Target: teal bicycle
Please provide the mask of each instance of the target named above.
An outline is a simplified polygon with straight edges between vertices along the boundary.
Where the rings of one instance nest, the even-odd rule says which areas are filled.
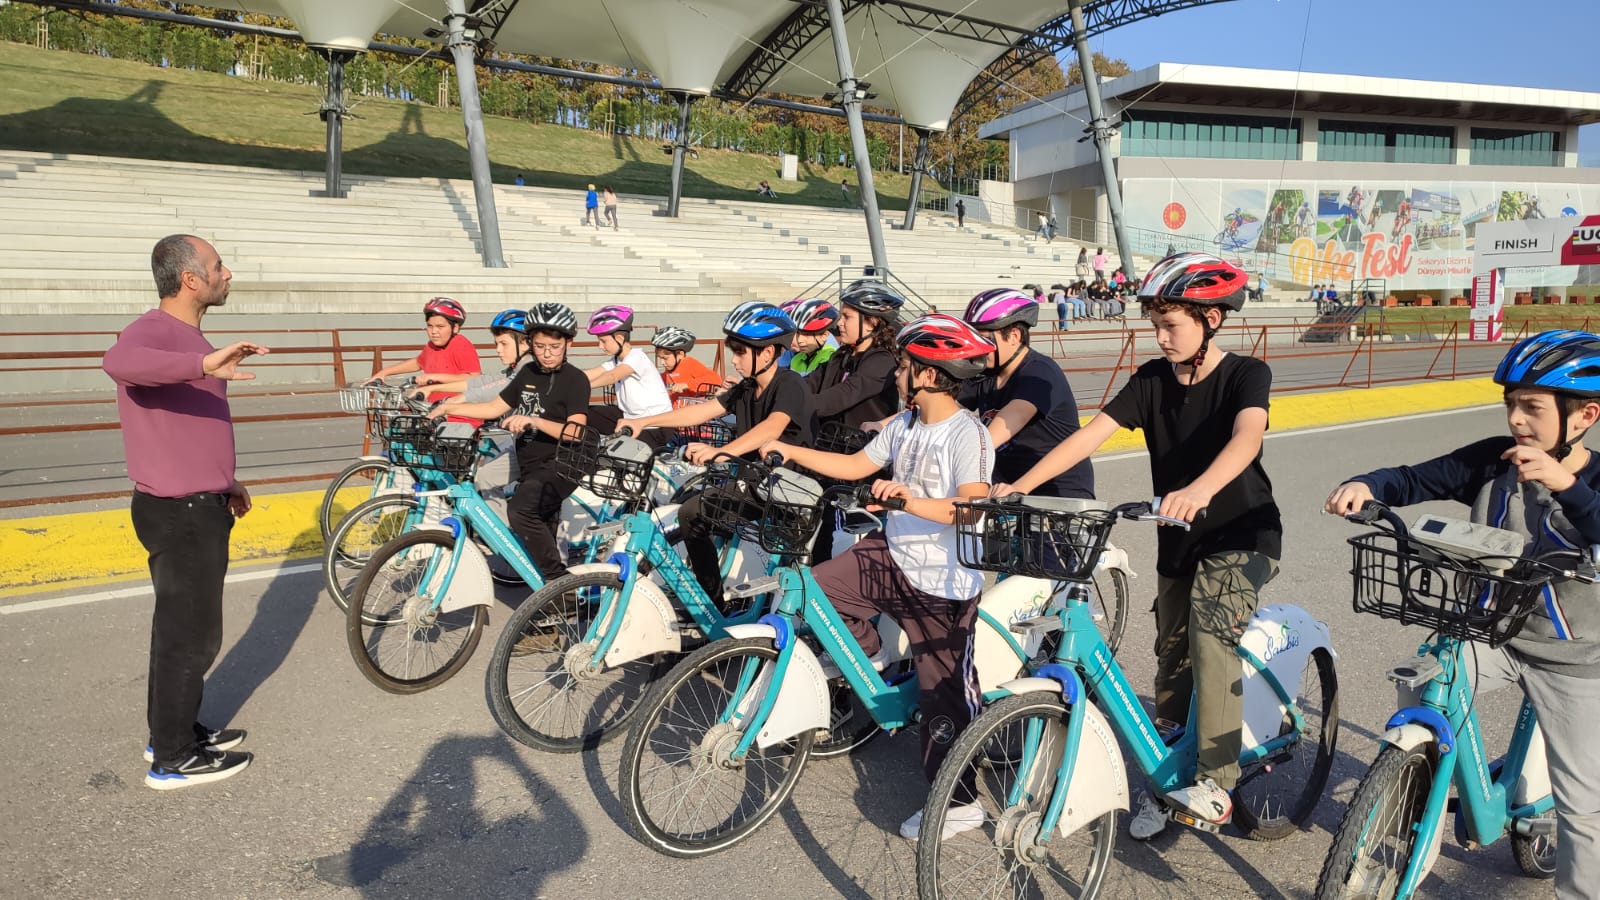
[[[730,504],[707,511],[784,561],[771,585],[777,591],[769,612],[754,623],[728,626],[726,639],[711,642],[683,658],[643,699],[623,750],[620,781],[623,811],[635,836],[652,849],[676,857],[697,857],[723,850],[748,837],[784,805],[818,744],[835,736],[840,713],[887,732],[916,723],[920,688],[909,665],[910,645],[901,629],[886,616],[877,623],[883,649],[871,657],[864,653],[801,560],[819,524],[835,510],[861,514],[872,500],[868,488],[845,485],[824,490],[816,480],[791,470],[767,465],[747,464],[752,504]],[[979,600],[975,661],[980,688],[1005,682],[1044,658],[1045,633],[1030,624],[1045,610],[1067,601],[1049,580],[1017,576],[997,584]],[[1087,562],[1089,572],[1098,564],[1098,555]]]
[[[763,585],[771,559],[758,545],[727,534],[721,548],[723,582],[739,586],[725,592],[723,609],[712,602],[678,551],[677,505],[655,505],[646,495],[653,454],[647,445],[626,435],[602,439],[592,431],[568,431],[557,452],[556,470],[603,498],[620,504],[620,518],[587,526],[591,541],[608,543],[612,550],[602,562],[575,567],[563,578],[546,585],[519,607],[502,631],[488,668],[486,689],[492,714],[504,732],[526,745],[555,753],[591,749],[618,733],[638,707],[639,698],[672,659],[705,640],[723,638],[730,626],[755,622],[763,612],[757,600],[771,589]],[[721,487],[735,479],[739,460],[731,459],[708,468],[695,482],[703,487]]]
[[[920,833],[944,837],[918,841],[917,880],[921,898],[992,896],[1095,897],[1100,890],[1112,856],[1118,810],[1128,810],[1128,779],[1119,737],[1158,797],[1194,782],[1197,744],[1193,703],[1184,729],[1163,737],[1105,643],[1081,595],[1072,595],[1064,607],[1013,627],[1060,632],[1050,662],[986,695],[991,703],[957,739],[935,778],[924,809]],[[1235,791],[1234,821],[1247,836],[1267,840],[1286,836],[1303,825],[1321,796],[1331,768],[1337,734],[1337,682],[1327,628],[1296,606],[1269,606],[1258,609],[1237,644],[1243,672],[1243,771]],[[1019,565],[1077,582],[1087,574],[1084,562],[1105,541],[1118,518],[1188,528],[1186,523],[1154,514],[1151,503],[1129,503],[1109,509],[1060,512],[1038,506],[1039,497],[973,502],[959,518],[964,565],[998,571]],[[1169,808],[1172,820],[1213,832],[1216,827]],[[1001,562],[993,547],[1011,547],[1012,560]]]
[[[1375,898],[1401,900],[1416,896],[1438,855],[1450,816],[1456,841],[1469,850],[1509,835],[1518,868],[1531,877],[1552,878],[1557,835],[1542,737],[1532,705],[1524,699],[1504,757],[1488,760],[1474,703],[1474,682],[1468,663],[1474,641],[1498,648],[1518,633],[1555,579],[1595,583],[1600,547],[1522,558],[1523,537],[1513,532],[1425,514],[1409,530],[1394,511],[1370,501],[1350,519],[1379,529],[1353,538],[1354,610],[1435,630],[1416,655],[1391,669],[1387,678],[1420,697],[1417,705],[1400,709],[1387,722],[1381,751],[1359,785],[1335,836],[1316,886],[1316,898]]]

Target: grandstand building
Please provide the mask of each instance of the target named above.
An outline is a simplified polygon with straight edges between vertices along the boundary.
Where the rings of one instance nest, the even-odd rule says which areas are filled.
[[[1121,125],[1111,144],[1130,238],[1136,252],[1160,254],[1168,247],[1215,246],[1280,280],[1301,284],[1381,280],[1388,291],[1462,292],[1470,281],[1474,232],[1477,222],[1600,213],[1600,168],[1578,167],[1578,128],[1600,121],[1600,93],[1315,73],[1162,63],[1102,83],[1108,115]],[[1069,236],[1102,241],[1109,216],[1094,144],[1083,139],[1090,115],[1081,86],[1035,101],[983,126],[982,137],[1009,140],[1013,203],[1053,214]],[[1577,269],[1514,271],[1510,284],[1570,285]]]

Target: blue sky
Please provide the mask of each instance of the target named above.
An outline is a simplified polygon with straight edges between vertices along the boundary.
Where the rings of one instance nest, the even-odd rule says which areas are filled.
[[[1136,69],[1160,62],[1224,65],[1508,85],[1600,92],[1600,67],[1592,63],[1600,11],[1592,0],[1526,0],[1518,5],[1482,0],[1237,0],[1175,12],[1118,29],[1094,39],[1093,48],[1112,58],[1122,58]],[[1580,163],[1600,166],[1600,124],[1580,130]]]

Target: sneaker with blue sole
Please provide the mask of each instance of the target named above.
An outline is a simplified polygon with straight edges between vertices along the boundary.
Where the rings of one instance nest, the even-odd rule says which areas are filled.
[[[172,767],[152,765],[145,777],[146,786],[156,790],[174,790],[222,780],[238,774],[248,767],[253,757],[249,753],[230,751],[215,751],[201,746],[184,762]]]
[[[243,742],[248,733],[242,729],[209,729],[202,726],[196,726],[197,743],[202,747],[217,751],[225,751],[233,749]],[[154,763],[153,745],[147,743],[143,753],[144,760],[148,763]]]

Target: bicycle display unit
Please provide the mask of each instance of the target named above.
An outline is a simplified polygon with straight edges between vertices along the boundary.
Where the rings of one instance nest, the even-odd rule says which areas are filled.
[[[931,788],[922,818],[922,834],[945,837],[918,841],[918,892],[925,898],[1003,895],[1092,897],[1098,894],[1111,860],[1118,810],[1129,809],[1128,780],[1118,742],[1124,744],[1157,798],[1195,782],[1197,744],[1193,702],[1184,729],[1163,738],[1101,636],[1081,595],[1068,593],[1066,603],[1025,627],[1060,632],[1047,665],[1000,686],[981,715],[958,737]],[[1234,822],[1248,835],[1266,840],[1291,834],[1307,820],[1326,784],[1337,739],[1338,705],[1334,656],[1326,627],[1297,606],[1277,605],[1258,608],[1237,644],[1243,673],[1243,770],[1235,791]],[[1026,499],[973,503],[958,521],[972,547],[988,550],[1009,534],[1013,553],[1037,569],[1065,579],[1081,578],[1096,540],[1103,542],[1118,518],[1158,521],[1171,528],[1187,524],[1155,515],[1151,503],[1132,503],[1097,511],[1061,512]],[[947,834],[950,810],[980,808],[981,820]],[[993,570],[1004,568],[994,553],[963,563]],[[1212,831],[1215,827],[1169,809],[1173,820]]]
[[[1557,579],[1594,584],[1600,547],[1522,558],[1523,536],[1491,527],[1426,516],[1410,528],[1390,509],[1371,501],[1349,519],[1378,529],[1352,538],[1354,610],[1407,624],[1426,624],[1434,632],[1413,657],[1391,668],[1387,677],[1416,699],[1388,720],[1378,756],[1358,786],[1328,852],[1315,890],[1317,899],[1366,897],[1402,900],[1415,896],[1439,854],[1449,817],[1456,842],[1470,849],[1510,836],[1518,867],[1530,877],[1553,878],[1556,837],[1544,743],[1531,703],[1524,697],[1504,756],[1489,760],[1475,707],[1475,642],[1494,649],[1515,637]]]

